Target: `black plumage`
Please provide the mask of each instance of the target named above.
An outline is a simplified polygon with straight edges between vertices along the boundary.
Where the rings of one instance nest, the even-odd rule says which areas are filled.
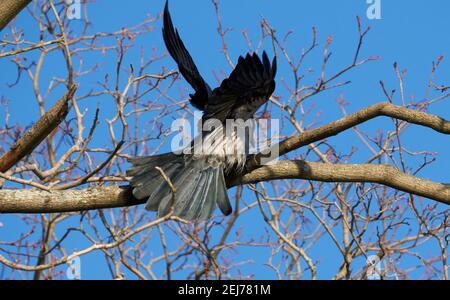
[[[174,29],[168,8],[168,2],[166,2],[164,13],[164,26],[162,31],[165,44],[170,54],[177,63],[180,72],[183,76],[194,89],[195,93],[190,95],[191,97],[191,103],[196,109],[202,110],[205,108],[208,98],[211,94],[211,89],[201,76],[191,56],[185,47],[179,35],[177,30]]]
[[[214,149],[208,149],[201,155],[167,153],[150,157],[140,157],[129,159],[133,165],[126,173],[133,178],[130,180],[134,196],[139,199],[148,199],[146,209],[158,211],[159,216],[167,214],[173,206],[175,215],[191,220],[209,218],[217,205],[226,216],[232,211],[228,198],[225,181],[225,174],[234,166],[245,164],[245,157],[240,156],[226,155],[211,159],[217,152],[216,145]],[[247,120],[253,118],[254,114],[261,105],[267,102],[275,88],[275,77],[277,68],[275,56],[271,64],[266,53],[262,53],[262,59],[255,53],[239,57],[236,66],[227,79],[223,80],[220,86],[212,90],[202,77],[180,37],[178,31],[174,28],[166,1],[164,12],[164,26],[162,31],[165,44],[170,54],[177,64],[180,72],[196,93],[190,95],[190,103],[196,108],[203,111],[203,122],[213,119],[218,120],[224,124],[227,119],[238,119]],[[160,167],[176,188],[175,201],[173,202],[172,193],[166,181],[155,167]],[[241,141],[231,139],[218,146],[225,148],[232,146],[242,147]],[[217,131],[204,133],[205,137],[222,132],[223,128]]]

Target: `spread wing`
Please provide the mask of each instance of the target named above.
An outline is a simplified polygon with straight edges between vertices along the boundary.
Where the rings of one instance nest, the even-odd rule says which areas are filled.
[[[211,89],[201,76],[192,58],[183,43],[176,29],[174,28],[168,8],[168,0],[165,6],[164,14],[163,39],[170,54],[177,64],[180,72],[187,81],[194,89],[195,93],[190,95],[191,99],[191,104],[198,109],[203,110],[207,102],[208,97],[211,93]]]
[[[276,58],[274,58],[271,65],[266,52],[263,52],[262,61],[257,54],[247,54],[245,58],[239,57],[237,65],[228,78],[224,80],[218,88],[214,89],[206,107],[203,119],[216,118],[222,121],[228,117],[235,117],[230,115],[236,107],[248,108],[248,111],[252,111],[252,108],[257,108],[268,100],[275,88],[275,78],[277,69]]]

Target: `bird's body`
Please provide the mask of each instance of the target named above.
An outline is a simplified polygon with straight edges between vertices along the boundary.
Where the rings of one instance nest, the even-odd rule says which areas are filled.
[[[208,164],[222,167],[227,174],[231,170],[235,169],[239,170],[243,168],[245,164],[248,151],[245,150],[247,142],[243,136],[236,131],[226,132],[225,133],[226,127],[221,124],[217,124],[216,128],[211,131],[206,132],[202,135],[200,135],[193,141],[193,145],[188,147],[183,150],[183,153],[188,155],[192,154],[195,159],[207,159]]]
[[[227,194],[225,176],[232,171],[240,170],[244,167],[249,149],[249,137],[253,133],[252,122],[255,113],[261,105],[267,102],[275,87],[276,61],[270,62],[264,51],[262,61],[256,54],[239,57],[237,65],[228,78],[223,81],[220,86],[212,90],[199,73],[191,57],[173,26],[166,2],[164,14],[163,38],[170,54],[177,63],[180,72],[195,90],[190,99],[192,105],[203,112],[203,130],[181,154],[168,153],[149,157],[138,157],[129,160],[134,165],[126,173],[132,177],[130,182],[133,189],[133,195],[139,199],[148,199],[146,206],[147,210],[156,210],[160,216],[165,215],[173,208],[175,215],[189,220],[210,218],[217,203],[222,212],[227,215],[232,211]],[[175,189],[175,196],[172,192],[167,177]]]

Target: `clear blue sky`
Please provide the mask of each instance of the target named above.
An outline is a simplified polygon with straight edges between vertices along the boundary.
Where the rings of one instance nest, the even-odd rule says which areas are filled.
[[[294,31],[289,40],[287,47],[291,53],[299,52],[310,44],[312,25],[318,29],[318,40],[321,50],[328,35],[333,37],[330,71],[337,70],[348,64],[353,56],[357,37],[355,16],[360,15],[363,25],[370,25],[372,29],[363,46],[362,57],[372,55],[381,56],[381,60],[370,63],[346,75],[345,79],[351,79],[353,84],[341,89],[325,93],[316,98],[315,113],[321,112],[321,124],[343,117],[335,100],[342,94],[351,105],[346,110],[351,113],[363,107],[385,100],[378,82],[383,79],[388,90],[399,88],[392,65],[397,61],[401,69],[408,70],[405,81],[406,95],[421,99],[425,93],[432,62],[440,55],[444,55],[444,60],[436,76],[435,81],[448,85],[450,76],[450,44],[448,32],[450,25],[450,2],[445,0],[417,1],[407,0],[381,1],[382,20],[369,20],[366,16],[367,5],[365,0],[326,1],[322,0],[298,1],[244,0],[222,0],[220,4],[223,26],[235,28],[226,36],[230,49],[231,59],[236,60],[238,56],[247,52],[248,48],[240,31],[247,29],[251,39],[256,42],[260,34],[260,16],[264,16],[282,37],[289,29]],[[187,1],[171,0],[170,5],[173,20],[202,74],[212,86],[216,83],[212,70],[228,73],[230,68],[221,52],[221,43],[216,30],[216,19],[212,3],[208,0]],[[98,31],[115,31],[121,28],[135,25],[148,14],[155,15],[163,10],[164,0],[136,0],[127,2],[115,0],[98,0],[88,5],[87,10],[90,19],[93,23],[90,33]],[[428,129],[417,127],[403,135],[403,142],[412,151],[430,151],[440,153],[435,164],[421,172],[421,176],[437,181],[448,182],[450,162],[450,142],[447,136],[437,134]],[[28,123],[36,115],[35,107],[26,105],[33,94],[29,84],[24,88],[11,94],[6,85],[15,79],[16,70],[12,63],[2,60],[0,64],[0,92],[12,100],[10,111],[12,123]],[[96,255],[90,255],[83,259],[84,265],[83,278],[103,278],[107,271],[102,267],[93,267]],[[352,145],[361,146],[353,134],[343,134],[329,140],[340,149],[345,152]],[[266,278],[260,271],[269,271],[258,263],[259,254],[263,262],[265,253],[250,253],[243,249],[241,257],[255,258],[256,263],[247,268],[251,272],[258,273],[257,277]],[[28,40],[37,40],[27,13],[21,13],[16,26],[24,27]],[[140,40],[138,44],[164,49],[162,37],[159,33],[151,33],[148,40]],[[450,119],[449,105],[447,100],[434,105],[430,111],[446,119]],[[361,127],[374,133],[377,128],[393,125],[391,121],[377,119]],[[278,79],[292,80],[292,76],[284,60],[280,60]],[[324,248],[315,250],[312,254],[313,258],[332,262]],[[321,51],[316,53],[305,64],[319,69]],[[323,263],[318,277],[327,278],[336,272],[335,266],[323,269]],[[248,238],[254,233],[260,236],[264,223],[257,221],[260,228],[246,231]],[[48,74],[47,81],[59,66],[47,65],[43,78]],[[0,228],[0,241],[18,232],[6,232]],[[139,58],[127,56],[127,63],[137,63]],[[169,58],[163,63],[174,69],[174,63]],[[104,64],[114,64],[112,57],[105,57]],[[0,221],[7,224],[9,218],[0,216]],[[275,94],[283,95],[284,89],[278,88]],[[266,43],[265,48],[272,54],[271,45]],[[251,219],[242,226],[253,224]],[[254,213],[251,217],[258,218]],[[161,21],[156,25],[161,27]]]

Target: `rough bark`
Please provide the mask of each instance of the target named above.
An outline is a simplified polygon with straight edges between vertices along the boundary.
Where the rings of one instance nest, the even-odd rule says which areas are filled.
[[[75,190],[53,191],[49,192],[35,189],[13,190],[0,190],[0,213],[42,213],[65,212],[80,211],[107,208],[130,206],[140,204],[144,202],[133,198],[131,191],[127,188],[115,187],[99,187]]]
[[[300,161],[280,161],[273,165],[264,166],[253,171],[243,176],[236,184],[245,184],[278,179],[301,179],[325,182],[365,182],[381,184],[402,191],[421,196],[441,202],[450,206],[450,184],[438,183],[408,175],[391,166],[385,165],[356,164],[339,165]]]
[[[21,10],[25,8],[31,1],[32,0],[1,0],[0,3],[0,31],[18,14],[19,14]]]
[[[76,90],[76,86],[72,85],[68,90],[65,95],[56,102],[54,106],[41,117],[4,155],[0,157],[0,172],[5,172],[24,157],[29,154],[64,120],[68,113],[69,109],[68,102],[73,96]]]
[[[438,201],[445,204],[450,205],[450,185],[417,178],[401,172],[393,167],[385,165],[338,165],[301,161],[280,161],[272,165],[259,168],[232,182],[228,182],[229,187],[241,184],[246,184],[279,179],[301,179],[328,182],[366,182],[377,183],[410,193]],[[146,199],[140,200],[134,199],[128,187],[98,187],[78,190],[52,191],[45,191],[33,189],[29,190],[0,190],[0,213],[40,213],[67,212],[130,206],[146,203]]]
[[[280,161],[272,165],[261,166],[258,154],[252,159],[248,161],[245,173],[228,176],[227,183],[229,187],[241,184],[245,184],[278,179],[300,179],[327,182],[358,182],[377,183],[416,195],[421,196],[450,205],[450,184],[438,183],[408,175],[391,166],[363,164],[359,165],[338,165],[300,161]],[[127,188],[113,187],[89,188],[91,189],[57,191],[53,190],[0,190],[0,213],[41,213],[77,211],[128,206],[144,203],[146,199],[140,200],[134,199]],[[336,135],[352,127],[378,116],[387,116],[428,127],[444,134],[450,134],[450,122],[436,116],[387,103],[379,103],[336,121],[282,141],[279,145],[280,155],[325,138]]]
[[[386,116],[394,118],[418,125],[424,126],[444,134],[450,134],[450,122],[437,116],[399,106],[387,102],[383,102],[368,107],[336,121],[312,130],[307,131],[299,135],[293,136],[284,140],[277,145],[280,156],[299,148],[329,137],[335,136],[344,131],[374,118],[381,116]],[[247,164],[247,169],[252,170],[260,166],[261,155],[255,155]]]

